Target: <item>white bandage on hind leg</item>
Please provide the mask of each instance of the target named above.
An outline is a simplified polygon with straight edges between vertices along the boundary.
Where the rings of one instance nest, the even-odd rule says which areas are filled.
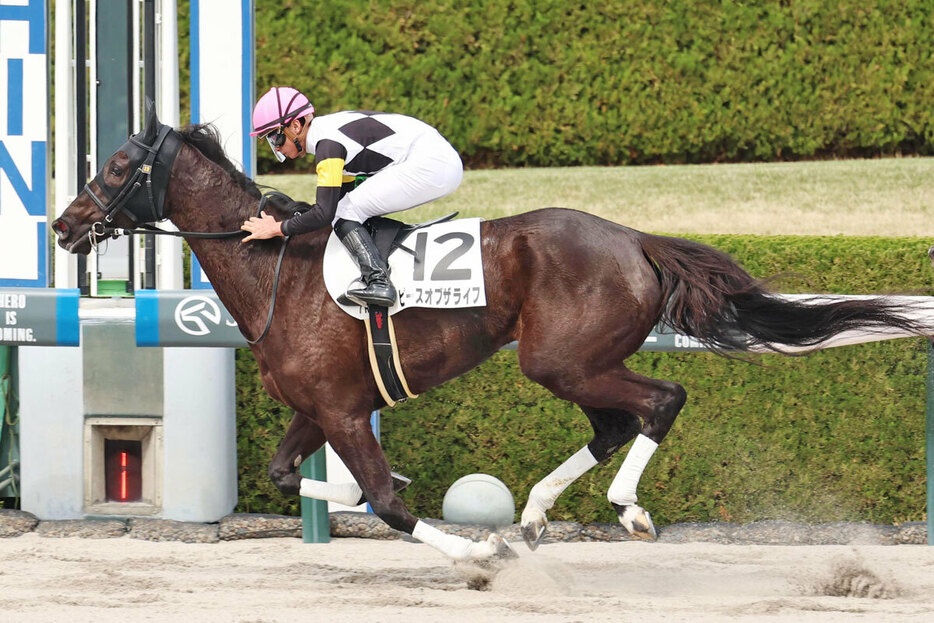
[[[363,493],[361,488],[356,482],[342,483],[332,483],[304,478],[302,478],[299,495],[303,497],[333,502],[347,506],[357,506],[360,502]]]
[[[552,472],[532,488],[529,495],[528,506],[538,509],[543,513],[552,508],[556,500],[566,488],[598,463],[591,452],[588,446],[584,446]]]
[[[454,560],[465,560],[475,558],[487,558],[493,553],[488,542],[476,542],[460,536],[447,534],[419,520],[412,532],[412,536],[422,542],[435,548]]]
[[[623,506],[635,504],[637,500],[636,490],[645,467],[659,445],[643,434],[639,434],[627,454],[607,493],[607,497],[610,502]]]

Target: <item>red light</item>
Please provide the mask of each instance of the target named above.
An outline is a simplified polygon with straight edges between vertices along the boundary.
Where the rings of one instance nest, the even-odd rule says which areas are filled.
[[[121,491],[120,500],[125,501],[127,497],[127,472],[126,468],[127,464],[127,452],[121,452]]]
[[[132,440],[121,440],[105,439],[105,479],[106,499],[115,502],[125,503],[138,501],[142,499],[142,449],[140,441]]]

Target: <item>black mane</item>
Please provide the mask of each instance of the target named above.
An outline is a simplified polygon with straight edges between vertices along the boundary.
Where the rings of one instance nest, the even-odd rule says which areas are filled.
[[[221,144],[221,138],[218,130],[213,124],[207,123],[191,124],[177,130],[185,142],[199,151],[210,160],[222,168],[235,182],[242,189],[255,199],[259,200],[263,193],[262,188],[273,190],[268,187],[258,185],[235,166],[228,158]],[[285,212],[286,208],[282,201],[273,197],[268,200],[267,206]],[[252,141],[252,136],[247,138]]]
[[[191,124],[177,130],[187,144],[192,146],[213,162],[221,167],[229,175],[234,179],[238,186],[255,198],[259,199],[262,194],[256,183],[239,170],[228,158],[221,145],[221,137],[216,127],[209,123]]]

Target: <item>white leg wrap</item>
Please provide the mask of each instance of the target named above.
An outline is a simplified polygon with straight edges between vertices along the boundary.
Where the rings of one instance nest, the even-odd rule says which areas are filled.
[[[412,536],[424,543],[433,547],[454,560],[464,560],[490,557],[494,552],[489,542],[475,542],[459,536],[447,534],[419,520],[412,532]]]
[[[356,506],[359,502],[362,495],[362,490],[356,482],[342,483],[332,483],[304,478],[301,481],[300,491],[299,494],[303,497],[329,501],[348,506]]]
[[[572,483],[598,463],[587,446],[584,446],[531,489],[528,500],[527,507],[535,508],[543,513],[550,509],[563,491]]]
[[[637,500],[636,490],[640,479],[647,464],[657,448],[658,444],[642,434],[639,434],[634,442],[610,487],[607,494],[608,500],[612,503],[624,506],[635,504]]]

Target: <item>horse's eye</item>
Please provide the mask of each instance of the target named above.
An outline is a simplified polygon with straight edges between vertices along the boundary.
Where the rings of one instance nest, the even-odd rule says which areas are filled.
[[[118,177],[123,175],[123,171],[122,167],[121,167],[115,163],[111,165],[110,172],[113,175]]]

